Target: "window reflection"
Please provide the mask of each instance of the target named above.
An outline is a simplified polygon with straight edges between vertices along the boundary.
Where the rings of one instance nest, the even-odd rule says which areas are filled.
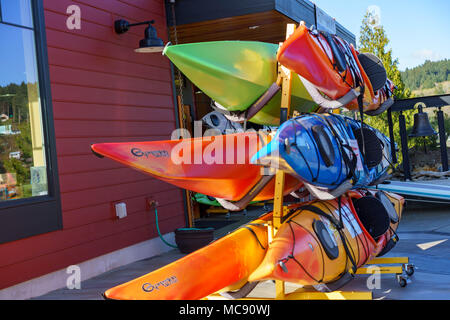
[[[2,17],[2,21],[19,25],[31,28],[33,27],[32,13],[30,0],[0,0],[1,9]]]
[[[39,92],[34,34],[33,30],[7,24],[0,22],[0,152],[0,201],[44,195],[48,194],[47,183],[45,147],[43,136],[42,115]],[[31,25],[27,17],[25,8],[29,8],[29,1],[9,0],[0,0],[2,17],[4,22],[8,16],[11,22],[16,24]]]

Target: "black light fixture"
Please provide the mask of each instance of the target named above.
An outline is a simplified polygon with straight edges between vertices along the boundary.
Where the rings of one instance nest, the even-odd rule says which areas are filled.
[[[151,25],[156,21],[152,20],[131,24],[128,21],[121,19],[115,21],[114,27],[117,34],[121,34],[127,32],[130,27],[141,25],[149,25],[145,30],[145,35],[144,39],[140,40],[139,44],[139,48],[135,48],[135,52],[142,53],[147,53],[162,52],[164,49],[164,44],[162,39],[159,38],[158,39],[156,29]]]

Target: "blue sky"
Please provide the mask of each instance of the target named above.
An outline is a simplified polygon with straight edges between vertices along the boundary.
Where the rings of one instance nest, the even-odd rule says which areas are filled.
[[[359,39],[359,32],[362,19],[368,7],[374,5],[379,7],[381,19],[380,23],[384,28],[390,42],[389,46],[393,51],[393,56],[399,59],[399,68],[403,71],[406,67],[410,68],[424,63],[426,59],[433,60],[439,60],[450,57],[450,21],[449,17],[450,9],[450,1],[446,0],[369,0],[313,0],[316,5],[338,21],[356,36],[357,44]]]

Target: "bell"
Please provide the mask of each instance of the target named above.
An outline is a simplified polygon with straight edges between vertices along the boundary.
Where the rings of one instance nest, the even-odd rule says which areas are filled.
[[[437,134],[437,133],[432,127],[429,121],[428,114],[423,112],[422,107],[423,106],[419,106],[418,108],[419,112],[415,114],[414,115],[414,121],[413,128],[410,134],[409,133],[409,137],[420,137],[429,136]]]

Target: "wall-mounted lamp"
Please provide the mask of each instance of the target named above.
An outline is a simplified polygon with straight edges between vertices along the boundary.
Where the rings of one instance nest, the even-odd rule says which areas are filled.
[[[121,19],[115,21],[114,27],[117,34],[121,34],[127,32],[130,27],[147,24],[149,26],[145,30],[145,35],[144,39],[140,40],[139,44],[139,48],[135,48],[135,52],[141,53],[145,53],[162,52],[164,49],[164,44],[162,39],[158,38],[156,30],[152,25],[155,21],[154,20],[146,21],[138,23],[131,24],[125,20]]]

